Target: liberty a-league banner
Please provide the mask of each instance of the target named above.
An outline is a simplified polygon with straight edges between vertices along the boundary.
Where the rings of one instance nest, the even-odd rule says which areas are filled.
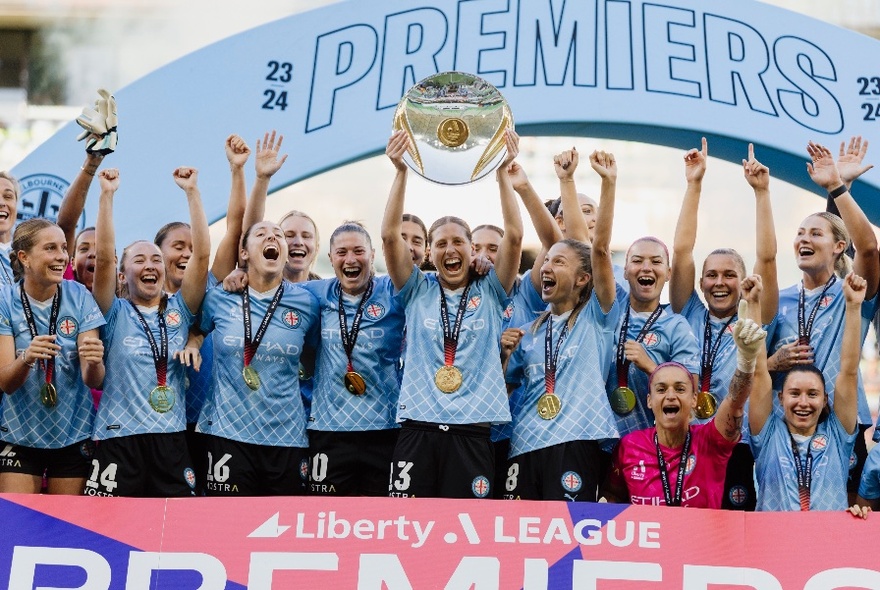
[[[148,590],[260,590],[301,588],[494,590],[498,589],[657,590],[828,590],[849,588],[880,589],[880,568],[875,541],[880,533],[880,514],[861,522],[846,513],[748,513],[657,507],[582,503],[378,498],[373,499],[275,498],[131,499],[0,495],[0,519],[7,524],[0,538],[0,587],[15,590]]]
[[[170,171],[182,164],[198,167],[209,221],[224,217],[229,180],[221,145],[232,131],[252,141],[266,130],[282,131],[290,161],[272,180],[272,191],[328,169],[383,152],[395,105],[411,84],[438,71],[457,70],[478,74],[500,89],[509,102],[519,131],[528,134],[591,136],[637,140],[686,149],[698,145],[701,134],[709,137],[713,156],[739,163],[751,141],[776,177],[814,190],[805,172],[805,145],[810,138],[833,147],[856,133],[875,141],[880,123],[880,41],[752,0],[387,0],[380,2],[352,0],[279,20],[220,41],[159,69],[116,93],[121,117],[119,151],[106,161],[123,172],[123,187],[115,203],[118,241],[125,244],[172,219],[186,219],[186,202],[172,183]],[[62,185],[71,180],[81,161],[81,147],[73,141],[80,129],[71,122],[12,171],[31,185]],[[874,169],[852,191],[869,218],[880,224],[880,170]],[[53,209],[40,192],[29,199],[32,209]],[[98,198],[88,200],[86,222],[94,221]]]

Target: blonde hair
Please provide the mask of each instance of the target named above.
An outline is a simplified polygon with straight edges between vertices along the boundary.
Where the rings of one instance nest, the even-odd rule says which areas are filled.
[[[832,213],[825,211],[821,211],[810,215],[826,220],[831,228],[832,234],[835,241],[842,241],[846,243],[843,252],[836,257],[834,264],[834,272],[840,278],[844,278],[852,271],[853,265],[852,258],[846,253],[852,246],[850,235],[841,217]]]

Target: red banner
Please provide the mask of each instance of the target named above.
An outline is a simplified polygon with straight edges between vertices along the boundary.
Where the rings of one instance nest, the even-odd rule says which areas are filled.
[[[746,513],[674,508],[581,503],[511,501],[359,498],[124,499],[46,496],[0,495],[0,517],[5,525],[0,540],[0,586],[15,589],[241,589],[260,590],[308,587],[376,589],[612,589],[789,590],[880,589],[880,562],[874,542],[880,532],[880,514],[864,522],[844,513]]]

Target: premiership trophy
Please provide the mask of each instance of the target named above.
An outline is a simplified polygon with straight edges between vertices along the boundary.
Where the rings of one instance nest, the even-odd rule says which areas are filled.
[[[410,138],[410,147],[403,159],[409,167],[426,179],[443,185],[459,185],[473,182],[494,171],[506,157],[505,130],[513,128],[513,119],[507,103],[499,91],[491,84],[479,77],[468,73],[452,71],[435,74],[418,82],[400,100],[394,116],[393,131],[404,130]]]

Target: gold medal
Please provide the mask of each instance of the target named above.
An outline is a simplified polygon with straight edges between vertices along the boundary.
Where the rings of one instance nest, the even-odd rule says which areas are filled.
[[[40,391],[40,399],[43,405],[48,408],[54,408],[57,404],[57,391],[55,387],[52,383],[44,383]]]
[[[246,384],[251,390],[255,391],[259,389],[261,385],[260,377],[257,371],[251,366],[249,365],[243,368],[242,374]]]
[[[617,414],[622,416],[630,413],[635,408],[636,402],[636,398],[634,393],[629,387],[618,387],[609,395],[609,401],[613,411]]]
[[[365,381],[361,375],[354,371],[349,371],[345,373],[343,381],[347,390],[354,395],[359,396],[364,394],[366,390],[366,385]]]
[[[537,412],[540,417],[546,420],[551,420],[558,416],[561,408],[561,402],[558,396],[549,392],[548,394],[542,395],[537,404]]]
[[[715,415],[718,405],[718,400],[711,392],[705,391],[701,391],[697,396],[697,403],[695,413],[698,419],[708,419]]]
[[[149,398],[149,403],[152,409],[159,413],[165,413],[172,409],[175,403],[175,396],[173,390],[170,386],[162,385],[157,385],[151,392]]]
[[[441,392],[449,394],[458,390],[462,383],[462,373],[457,367],[450,365],[446,365],[439,368],[435,374],[435,384]]]
[[[469,136],[469,129],[467,123],[461,119],[457,118],[447,118],[440,123],[437,130],[437,136],[441,143],[447,147],[454,148],[459,146],[465,143]]]

